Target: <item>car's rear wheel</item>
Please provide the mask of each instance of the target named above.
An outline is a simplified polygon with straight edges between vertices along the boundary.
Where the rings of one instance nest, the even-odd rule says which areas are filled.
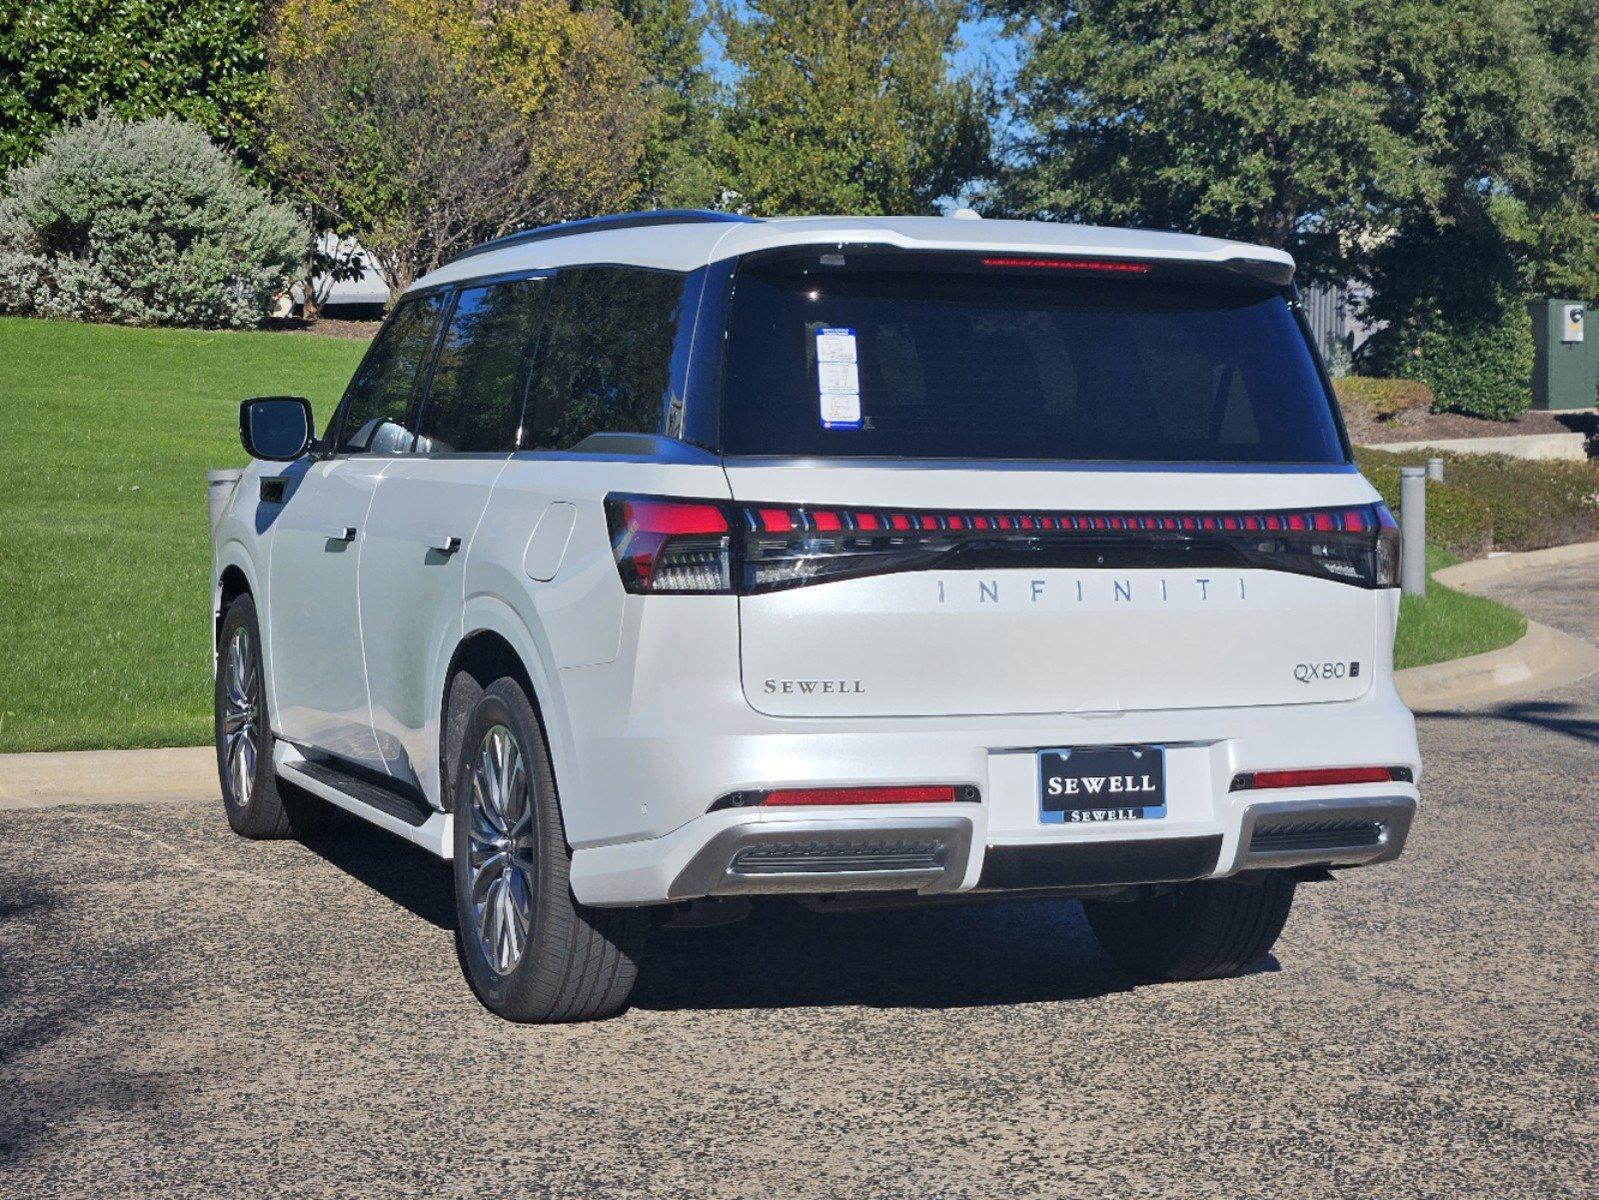
[[[1183,884],[1159,895],[1129,902],[1083,901],[1083,910],[1103,949],[1121,969],[1143,981],[1171,981],[1219,978],[1238,974],[1268,955],[1284,926],[1295,895],[1295,880],[1280,871],[1245,877]]]
[[[454,863],[458,948],[469,981],[484,1005],[504,1018],[525,1022],[581,1021],[611,1016],[623,1009],[632,989],[649,917],[644,910],[590,908],[577,902],[569,887],[570,862],[547,745],[530,701],[514,678],[501,678],[482,691],[469,715],[454,766]]]
[[[272,758],[274,741],[265,700],[258,621],[254,599],[247,593],[235,598],[225,615],[219,641],[214,697],[215,739],[223,804],[231,827],[242,836],[255,839],[281,838],[294,832],[294,822],[279,789]]]

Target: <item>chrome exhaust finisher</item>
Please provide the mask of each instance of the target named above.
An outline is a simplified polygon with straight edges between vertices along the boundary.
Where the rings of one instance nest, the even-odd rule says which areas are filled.
[[[709,841],[672,881],[667,896],[673,900],[715,895],[800,894],[895,890],[922,893],[949,892],[958,887],[967,870],[973,828],[968,818],[952,815],[948,817],[907,818],[886,822],[880,815],[871,820],[845,819],[754,822],[725,829]]]
[[[1245,850],[1239,864],[1241,869],[1298,867],[1314,865],[1335,866],[1367,865],[1392,860],[1401,855],[1416,808],[1416,801],[1403,795],[1294,801],[1273,801],[1251,805],[1243,815],[1239,839]]]

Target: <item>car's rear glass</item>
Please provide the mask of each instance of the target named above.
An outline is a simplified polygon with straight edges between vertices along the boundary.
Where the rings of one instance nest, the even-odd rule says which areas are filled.
[[[1243,278],[1155,270],[1140,276],[984,264],[978,255],[918,255],[844,251],[744,260],[732,299],[723,377],[722,450],[739,455],[1067,460],[1123,462],[1337,464],[1347,457],[1320,376],[1295,318],[1280,293]]]

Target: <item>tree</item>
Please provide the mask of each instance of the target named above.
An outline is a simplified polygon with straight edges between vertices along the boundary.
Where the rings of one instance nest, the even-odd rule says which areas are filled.
[[[952,73],[945,58],[954,47],[962,6],[957,0],[751,0],[746,5],[720,5],[715,16],[736,75],[718,143],[717,162],[723,178],[750,210],[764,214],[823,212],[878,214],[930,211],[939,197],[951,196],[983,170],[988,150],[989,88],[973,76]]]
[[[1593,277],[1599,230],[1599,35],[1593,0],[1039,0],[989,0],[1027,44],[1014,105],[1026,125],[987,201],[992,209],[1025,215],[1173,228],[1279,246],[1293,252],[1306,276],[1372,282],[1371,316],[1391,323],[1381,356],[1390,368],[1427,378],[1444,405],[1503,416],[1523,404],[1530,347],[1522,301],[1527,289]]]
[[[577,11],[557,0],[492,0],[469,7],[444,0],[299,0],[283,9],[271,34],[272,105],[265,160],[280,182],[310,205],[321,224],[360,241],[393,294],[472,244],[520,227],[615,210],[632,201],[648,111],[638,102],[644,81],[632,38],[608,11]]]
[[[617,14],[630,26],[641,53],[646,82],[643,102],[651,109],[638,171],[640,206],[660,208],[700,207],[716,200],[717,182],[710,157],[715,125],[715,88],[701,52],[701,41],[708,25],[692,0],[616,0]]]
[[[260,31],[266,0],[0,0],[0,175],[30,158],[53,129],[76,123],[105,110],[125,119],[171,114],[196,124],[217,140],[237,146],[250,145],[265,92],[265,60]]]

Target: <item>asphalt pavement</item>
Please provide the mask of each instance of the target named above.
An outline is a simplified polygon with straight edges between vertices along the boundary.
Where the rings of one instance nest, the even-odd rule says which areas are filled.
[[[825,916],[777,906],[726,929],[657,933],[631,1011],[604,1024],[535,1028],[500,1023],[473,1000],[455,962],[447,869],[398,841],[343,820],[308,842],[248,843],[230,834],[216,800],[0,811],[0,1197],[312,1196],[793,1197],[1593,1197],[1599,1194],[1599,796],[1599,675],[1555,693],[1425,718],[1423,810],[1401,861],[1304,888],[1274,955],[1246,978],[1134,989],[1101,956],[1075,903],[1008,905],[877,916]],[[1599,645],[1598,563],[1520,574],[1487,590],[1564,631]]]

